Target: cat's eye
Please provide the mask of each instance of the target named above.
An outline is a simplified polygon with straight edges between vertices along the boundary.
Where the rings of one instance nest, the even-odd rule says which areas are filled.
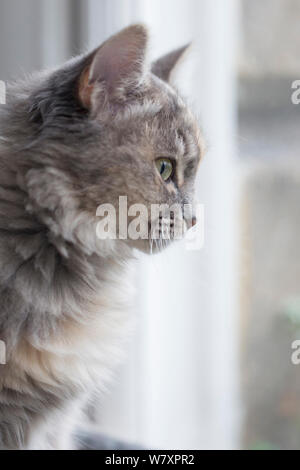
[[[164,181],[168,181],[171,177],[173,173],[173,164],[171,160],[167,158],[160,158],[156,160],[156,166],[159,173]]]

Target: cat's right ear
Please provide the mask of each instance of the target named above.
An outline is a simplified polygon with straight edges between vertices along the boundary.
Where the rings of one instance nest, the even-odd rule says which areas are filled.
[[[178,65],[189,49],[191,45],[189,43],[184,46],[169,53],[165,55],[152,64],[152,73],[164,81],[169,82],[171,77],[172,72],[176,69]]]
[[[147,69],[147,58],[148,30],[142,25],[133,25],[123,30],[109,39],[91,54],[90,60],[81,75],[79,83],[79,98],[82,105],[87,109],[92,110],[95,106],[99,107],[98,101],[118,101],[125,95],[128,90],[133,91],[141,86],[148,70]]]

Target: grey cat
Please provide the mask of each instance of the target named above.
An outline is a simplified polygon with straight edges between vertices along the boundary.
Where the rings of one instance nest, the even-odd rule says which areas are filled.
[[[128,269],[136,248],[150,253],[151,240],[100,240],[96,235],[96,210],[99,204],[108,202],[117,207],[120,194],[128,197],[128,204],[141,203],[148,207],[152,204],[185,204],[193,201],[195,175],[202,152],[202,140],[194,117],[176,91],[169,83],[170,74],[186,48],[171,53],[149,66],[147,58],[148,31],[144,26],[134,25],[115,35],[90,54],[76,57],[57,70],[35,74],[30,79],[9,86],[7,90],[7,104],[0,107],[0,338],[8,348],[6,364],[0,366],[0,449],[62,449],[72,448],[70,437],[74,428],[73,421],[82,407],[88,394],[104,388],[114,366],[120,359],[130,326],[129,288],[131,284]],[[190,217],[185,220],[187,229],[193,222]]]

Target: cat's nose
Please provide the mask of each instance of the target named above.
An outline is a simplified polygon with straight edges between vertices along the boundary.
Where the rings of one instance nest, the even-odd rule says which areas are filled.
[[[194,227],[197,223],[197,219],[194,215],[192,218],[192,227]]]

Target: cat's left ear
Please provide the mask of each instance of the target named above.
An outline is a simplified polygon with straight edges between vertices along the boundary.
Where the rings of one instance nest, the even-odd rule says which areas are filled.
[[[153,74],[154,74],[164,81],[169,82],[171,77],[172,72],[174,71],[190,47],[190,43],[184,46],[173,51],[165,55],[153,63],[151,70]]]
[[[90,61],[81,75],[79,83],[79,97],[81,102],[85,108],[90,109],[98,103],[93,103],[94,99],[98,99],[108,101],[118,100],[128,90],[132,92],[142,84],[147,72],[147,59],[148,32],[145,26],[137,24],[124,29],[120,32],[109,39],[96,50],[92,53]]]

